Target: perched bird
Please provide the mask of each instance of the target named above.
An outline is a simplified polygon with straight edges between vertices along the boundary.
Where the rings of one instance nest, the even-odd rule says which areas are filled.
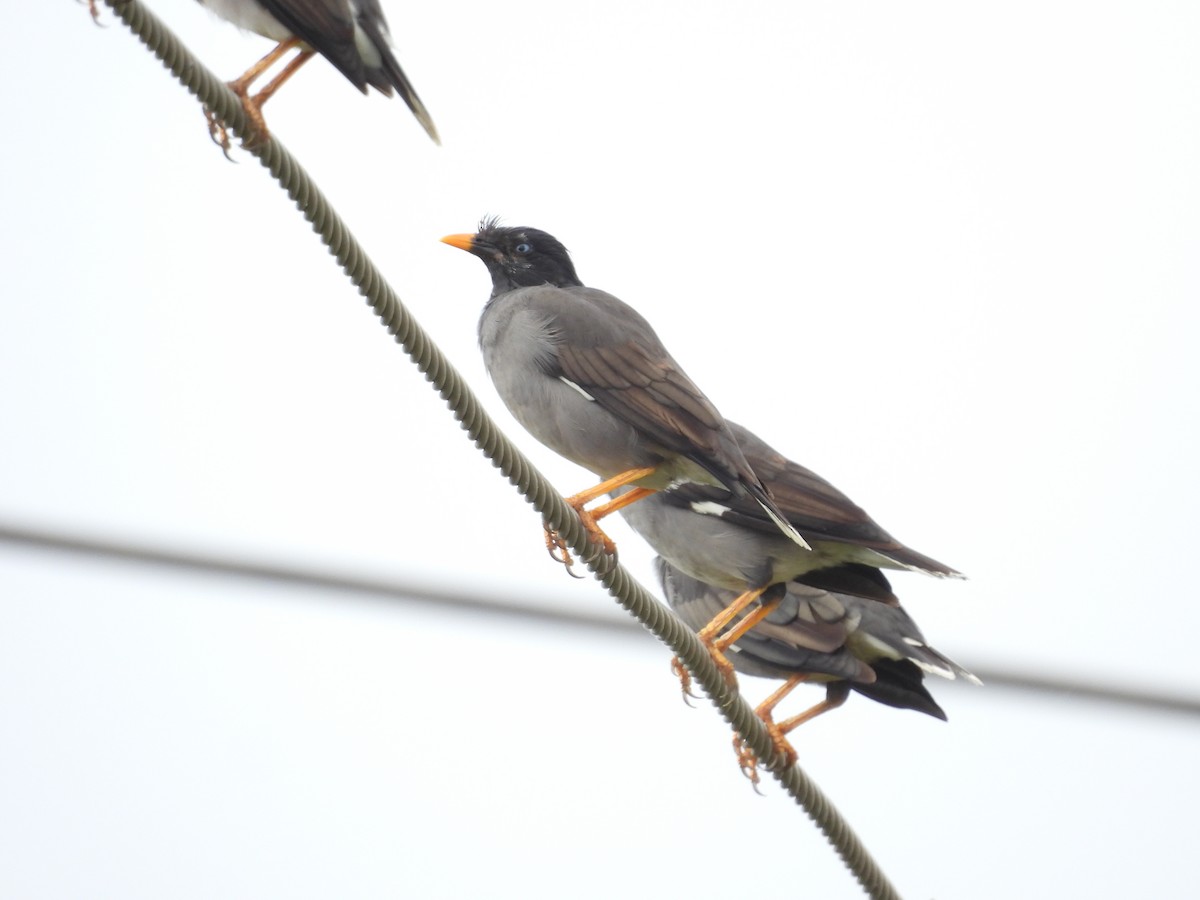
[[[719,487],[686,483],[658,493],[621,512],[629,525],[675,568],[704,583],[736,593],[731,603],[700,630],[700,635],[730,682],[734,668],[722,653],[782,601],[786,583],[793,582],[895,606],[898,602],[881,568],[906,569],[941,577],[962,577],[957,571],[898,542],[839,490],[816,474],[784,457],[743,426],[728,422],[751,468],[760,477],[776,505],[811,547],[808,551],[781,537],[778,528],[754,505]],[[758,599],[760,608],[739,620],[730,632],[720,633]]]
[[[725,420],[669,354],[647,321],[631,307],[608,293],[582,285],[565,247],[551,235],[529,227],[504,227],[485,218],[476,234],[449,235],[441,240],[481,258],[490,273],[493,287],[479,322],[479,340],[487,370],[509,411],[533,436],[563,456],[601,476],[603,483],[566,499],[609,553],[616,549],[596,523],[601,517],[672,485],[710,485],[758,510],[784,542],[794,543],[798,552],[807,552],[807,545],[779,510],[744,457]],[[633,488],[594,510],[583,509],[586,503],[625,485]],[[548,534],[548,546],[570,564],[564,543]]]
[[[785,736],[796,727],[844,703],[851,690],[895,708],[912,709],[943,720],[947,717],[922,683],[925,673],[980,684],[979,678],[928,645],[916,624],[901,607],[791,582],[781,603],[731,648],[731,661],[737,672],[751,676],[786,679],[784,684],[756,708],[778,750],[791,765],[797,755]],[[669,605],[688,626],[698,631],[730,603],[736,594],[692,578],[657,556],[653,563]],[[774,708],[801,682],[826,683],[826,699],[804,711],[776,724],[773,715]],[[734,742],[743,771],[757,783],[756,760],[739,736]]]
[[[229,86],[239,97],[249,117],[264,138],[269,134],[260,108],[316,52],[325,57],[364,94],[371,85],[387,96],[397,91],[434,142],[440,143],[433,121],[395,57],[387,25],[379,0],[198,0],[203,6],[240,27],[278,42],[277,46]],[[292,48],[299,48],[299,52],[258,94],[249,94],[252,83]]]

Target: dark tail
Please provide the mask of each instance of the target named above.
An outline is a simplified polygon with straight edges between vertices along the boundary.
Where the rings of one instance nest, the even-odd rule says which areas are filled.
[[[389,48],[385,46],[380,49],[383,59],[383,69],[390,86],[394,86],[396,90],[435,144],[440,145],[440,137],[429,113]]]

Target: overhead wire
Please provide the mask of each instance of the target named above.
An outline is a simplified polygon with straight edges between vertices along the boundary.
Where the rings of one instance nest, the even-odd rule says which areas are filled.
[[[624,638],[645,632],[635,621],[590,613],[575,606],[529,603],[522,591],[522,598],[466,585],[453,587],[427,582],[365,577],[257,559],[214,555],[141,543],[121,542],[0,520],[0,543],[36,550],[187,572],[260,581],[428,607],[435,610],[488,615],[574,629],[594,634],[606,633]],[[1142,711],[1200,718],[1200,696],[1173,695],[1002,668],[972,665],[972,669],[989,687],[1089,701]],[[962,682],[946,682],[947,687]]]

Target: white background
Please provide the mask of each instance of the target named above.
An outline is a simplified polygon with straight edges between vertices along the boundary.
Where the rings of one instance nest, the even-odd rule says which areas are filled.
[[[474,325],[490,284],[480,262],[437,241],[490,213],[553,232],[572,249],[581,278],[634,304],[722,411],[836,483],[903,541],[970,574],[965,584],[898,575],[892,581],[933,644],[962,663],[1196,696],[1200,605],[1195,586],[1200,190],[1200,8],[1192,3],[558,3],[386,4],[403,63],[444,136],[435,148],[399,101],[361,96],[324,60],[313,61],[266,108],[267,121],[320,184],[414,312],[514,436],[565,493],[592,482],[511,425],[481,370]],[[772,782],[756,797],[735,767],[726,727],[707,703],[684,707],[659,644],[214,577],[199,578],[0,545],[0,895],[16,897],[856,897],[859,891],[820,835]],[[470,444],[255,159],[239,151],[232,166],[208,140],[199,106],[107,11],[100,30],[77,3],[43,0],[8,18],[0,93],[6,124],[0,185],[0,522],[450,587],[621,618],[594,582],[573,582],[544,557],[538,520]],[[1053,697],[935,682],[949,724],[857,699],[796,734],[802,764],[841,808],[905,897],[1188,896],[1200,738],[1195,720]],[[232,79],[270,47],[183,0],[158,0],[153,7],[215,72]],[[615,523],[623,560],[650,585],[649,552]],[[751,699],[771,685],[744,679]]]

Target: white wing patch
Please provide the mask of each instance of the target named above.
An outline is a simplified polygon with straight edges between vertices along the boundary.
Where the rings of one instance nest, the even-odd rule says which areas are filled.
[[[595,403],[595,398],[591,395],[579,385],[573,382],[564,376],[558,376],[560,381],[577,392],[587,400]]]
[[[712,501],[695,501],[690,503],[691,510],[699,514],[720,517],[731,510],[728,507]]]

